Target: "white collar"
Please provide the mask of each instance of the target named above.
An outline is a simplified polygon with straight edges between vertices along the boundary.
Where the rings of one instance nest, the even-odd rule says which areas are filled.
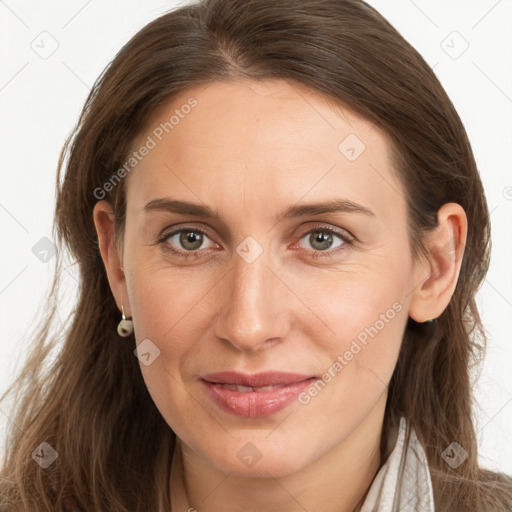
[[[401,416],[398,434],[395,446],[373,480],[360,512],[435,512],[432,482],[426,456],[423,448],[417,437],[413,427],[408,424],[406,417]],[[408,445],[405,444],[407,429],[410,429],[410,440]]]

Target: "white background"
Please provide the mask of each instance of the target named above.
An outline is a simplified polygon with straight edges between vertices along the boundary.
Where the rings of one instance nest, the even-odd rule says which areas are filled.
[[[51,0],[45,2],[0,0],[0,112],[2,149],[0,153],[0,215],[1,237],[0,266],[0,393],[14,377],[14,365],[22,359],[30,342],[29,330],[44,316],[44,296],[52,276],[54,259],[42,263],[31,250],[44,237],[52,238],[52,227],[56,165],[61,145],[75,123],[91,85],[122,45],[144,25],[177,3],[160,0],[145,1]],[[370,0],[370,4],[377,8],[419,51],[434,70],[456,106],[468,132],[484,183],[491,213],[493,248],[490,271],[477,299],[489,337],[487,356],[475,393],[480,407],[475,410],[482,466],[512,474],[512,349],[510,321],[512,314],[512,115],[512,37],[509,25],[512,14],[512,0],[447,1],[443,0]],[[74,268],[69,266],[66,283],[69,296],[59,316],[63,318],[75,298]],[[9,410],[4,406],[0,413],[0,427],[9,422]],[[51,56],[45,54],[56,47]]]

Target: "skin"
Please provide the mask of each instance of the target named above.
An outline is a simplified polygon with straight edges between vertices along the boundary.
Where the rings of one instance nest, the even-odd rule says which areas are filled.
[[[154,129],[192,96],[199,102],[132,171],[127,179],[127,212],[124,236],[118,248],[114,242],[113,210],[107,201],[99,201],[93,211],[100,249],[115,300],[133,320],[137,345],[148,337],[161,353],[149,366],[141,365],[142,376],[157,407],[177,436],[172,479],[173,511],[194,507],[200,512],[303,510],[351,511],[359,507],[381,463],[379,447],[388,387],[398,356],[408,316],[421,323],[442,313],[455,290],[467,229],[466,214],[458,204],[448,203],[438,211],[439,226],[426,241],[430,259],[413,260],[407,232],[406,193],[391,166],[387,135],[346,107],[333,108],[319,93],[283,80],[257,82],[246,80],[234,83],[216,82],[187,89],[154,112],[132,147],[139,148]],[[204,391],[198,376],[213,372],[236,369],[250,374],[270,370],[290,371],[321,377],[365,328],[374,325],[395,303],[401,308],[306,406],[298,402],[266,418],[241,418],[220,409]],[[372,210],[373,216],[349,211],[274,220],[288,206],[345,198]],[[165,196],[209,206],[219,211],[219,220],[160,211],[144,212],[147,202]],[[179,234],[157,243],[163,229],[203,229],[208,234],[193,248],[180,244]],[[350,134],[355,134],[367,147],[356,160],[350,162],[337,147]],[[263,252],[250,264],[235,251],[249,235],[256,240]],[[357,237],[351,246],[335,234],[325,249],[316,240],[326,226]],[[246,468],[236,453],[250,441],[262,456],[256,464]],[[195,252],[197,257],[184,260],[164,250],[166,244],[182,252]],[[447,246],[457,253],[455,259],[447,256]]]

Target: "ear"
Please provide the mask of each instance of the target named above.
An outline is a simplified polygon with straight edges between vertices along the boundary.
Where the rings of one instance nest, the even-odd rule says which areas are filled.
[[[120,312],[122,306],[127,317],[131,317],[131,312],[127,292],[125,276],[122,267],[122,255],[119,255],[118,251],[115,245],[115,226],[114,222],[115,216],[111,205],[107,200],[103,200],[96,203],[93,212],[93,218],[98,238],[99,248],[100,252],[106,271],[110,287]]]
[[[421,323],[440,316],[448,305],[456,286],[464,253],[467,234],[467,219],[464,209],[458,203],[446,203],[437,212],[438,225],[424,242],[428,253],[428,258],[417,264],[415,275],[415,285],[409,306],[409,316],[417,322]]]

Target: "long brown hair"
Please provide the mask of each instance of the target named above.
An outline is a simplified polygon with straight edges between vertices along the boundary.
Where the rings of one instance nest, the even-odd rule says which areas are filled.
[[[62,150],[58,171],[55,235],[60,251],[69,250],[80,271],[77,303],[63,336],[52,334],[63,259],[59,257],[46,321],[39,327],[30,357],[10,392],[17,403],[1,472],[0,490],[2,511],[146,511],[169,505],[167,479],[174,435],[157,410],[144,384],[137,359],[133,355],[134,339],[127,343],[115,334],[119,316],[99,253],[92,213],[98,191],[124,164],[132,142],[156,107],[192,85],[243,78],[290,80],[308,86],[338,104],[345,104],[383,129],[391,138],[395,167],[407,191],[411,248],[416,257],[425,251],[421,240],[437,223],[437,210],[446,202],[460,203],[468,217],[468,235],[459,278],[452,300],[434,325],[427,327],[409,319],[396,368],[391,380],[382,437],[402,412],[408,418],[424,446],[432,476],[437,510],[512,511],[512,479],[477,467],[477,444],[472,417],[472,369],[484,355],[486,338],[474,298],[488,268],[490,244],[489,215],[483,188],[465,130],[448,96],[427,63],[380,14],[361,0],[207,0],[169,12],[150,23],[129,41],[94,84],[75,129]],[[115,210],[116,232],[122,235],[125,211],[125,188],[124,180],[105,194]],[[43,441],[57,451],[59,457],[44,470],[30,456]],[[454,469],[440,455],[453,440],[469,454],[466,461]]]

